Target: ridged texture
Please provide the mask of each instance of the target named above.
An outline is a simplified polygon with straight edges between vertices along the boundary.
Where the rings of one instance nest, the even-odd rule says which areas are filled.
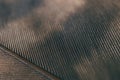
[[[12,54],[12,52],[7,50],[8,49],[4,49],[3,47],[0,47],[0,80],[59,80],[56,78],[52,77],[44,72],[41,72],[41,70],[36,69],[34,66],[29,63],[28,63],[18,56],[15,56],[13,52]]]
[[[1,20],[5,22],[0,25],[0,44],[1,44],[11,50],[18,54],[19,56],[23,57],[30,62],[58,77],[63,80],[120,80],[120,1],[118,0],[76,0],[77,3],[77,1],[83,4],[80,5],[82,6],[74,6],[78,5],[74,2],[72,2],[74,5],[70,3],[73,0],[67,0],[68,3],[62,0],[61,1],[61,3],[59,3],[60,0],[53,0],[53,4],[52,5],[52,1],[46,0],[40,1],[41,4],[38,5],[31,8],[26,8],[26,10],[17,15],[16,18],[11,19],[11,15],[8,16],[7,20],[4,21],[3,19]],[[72,9],[68,10],[63,7],[70,7],[68,6],[73,6]],[[62,14],[61,19],[57,16],[60,15]],[[17,14],[17,11],[13,11],[14,14]],[[24,3],[25,4],[21,6],[23,7],[26,4]],[[21,10],[18,7],[18,11]],[[28,0],[28,2],[33,0]],[[40,0],[36,0],[34,1],[38,1]],[[40,7],[43,6],[42,8]],[[3,11],[6,12],[8,11]]]

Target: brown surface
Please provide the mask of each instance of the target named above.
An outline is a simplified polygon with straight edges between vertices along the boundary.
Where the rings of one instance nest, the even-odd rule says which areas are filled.
[[[24,60],[19,59],[19,58],[10,52],[9,52],[2,48],[0,48],[0,80],[55,80],[53,79],[46,75],[48,74],[44,73],[39,73],[41,72],[34,70],[36,69],[31,68],[33,67],[28,64],[29,63],[24,62]]]
[[[120,80],[120,0],[0,0],[0,44],[12,51],[23,58],[37,66],[54,75],[61,78],[63,80]],[[41,69],[40,72],[41,74]]]

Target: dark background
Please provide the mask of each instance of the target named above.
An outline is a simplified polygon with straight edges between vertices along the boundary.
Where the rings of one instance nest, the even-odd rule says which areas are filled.
[[[1,33],[1,44],[16,52],[19,55],[23,57],[34,64],[47,71],[63,80],[119,80],[120,78],[120,25],[120,1],[118,0],[105,0],[107,1],[101,0],[87,0],[82,12],[78,10],[75,14],[71,15],[65,22],[60,24],[64,27],[64,30],[60,31],[53,31],[46,37],[45,37],[44,41],[38,40],[34,43],[25,43],[30,46],[29,47],[24,46],[23,42],[19,43],[20,44],[16,43],[4,42],[2,36],[6,35],[9,35],[5,32],[4,31],[4,35]],[[20,1],[18,0],[18,2],[7,4],[3,1],[0,1],[0,31],[4,30],[8,27],[4,26],[9,22],[14,21],[20,18],[32,13],[32,10],[43,4],[41,0],[28,0],[24,1],[24,0]],[[39,27],[41,27],[41,23],[39,19],[35,19],[36,20],[32,22],[36,24],[32,28],[35,33],[37,33],[37,28],[40,32]],[[21,49],[11,45],[9,44],[13,44],[22,45]],[[32,38],[32,35],[27,36]],[[10,9],[13,8],[14,12]]]

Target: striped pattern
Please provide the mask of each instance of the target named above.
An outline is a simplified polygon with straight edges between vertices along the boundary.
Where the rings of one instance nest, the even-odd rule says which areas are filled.
[[[58,79],[47,73],[42,70],[39,69],[30,63],[26,61],[22,58],[21,58],[17,55],[16,55],[10,51],[9,51],[3,47],[0,47],[0,79],[3,80],[58,80]]]
[[[55,76],[56,76],[63,80],[120,80],[120,1],[118,0],[113,1],[111,0],[85,0],[85,4],[78,9],[78,11],[74,12],[75,13],[69,15],[65,20],[64,22],[64,19],[57,20],[55,24],[56,17],[55,19],[53,16],[57,17],[54,13],[54,10],[56,10],[56,14],[58,14],[56,8],[58,8],[63,4],[58,5],[57,4],[55,9],[50,5],[51,9],[53,8],[53,9],[50,14],[49,11],[46,11],[48,7],[45,7],[45,12],[48,12],[48,14],[43,12],[43,13],[38,14],[34,14],[35,9],[36,11],[37,9],[39,13],[39,9],[37,6],[31,11],[27,8],[30,13],[24,13],[25,15],[23,17],[18,17],[9,22],[9,20],[0,26],[0,44],[6,47],[12,51],[13,51],[30,62]],[[43,2],[46,1],[47,3],[47,0],[43,0]],[[62,3],[66,4],[65,3],[64,0]],[[40,5],[43,4],[42,1]],[[58,0],[53,0],[56,1],[60,1]],[[67,15],[69,12],[68,10],[68,13],[66,12]],[[52,16],[52,17],[49,18],[49,16]],[[71,1],[73,0],[69,0],[67,1]],[[21,6],[23,7],[25,4]],[[64,13],[64,8],[63,11]],[[62,22],[60,21],[63,20]],[[21,15],[22,16],[22,12]]]

